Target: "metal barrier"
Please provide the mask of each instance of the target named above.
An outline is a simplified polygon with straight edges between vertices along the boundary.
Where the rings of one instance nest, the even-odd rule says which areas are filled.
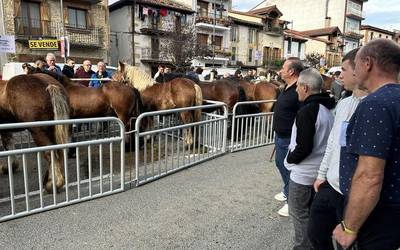
[[[225,104],[218,102],[208,101],[213,104],[200,106],[174,109],[144,113],[139,116],[136,121],[135,128],[136,133],[135,138],[135,149],[141,148],[140,141],[143,141],[142,150],[135,150],[135,167],[136,171],[135,178],[130,181],[136,181],[137,186],[157,179],[193,165],[216,157],[225,153],[226,143],[227,119],[227,109]],[[210,113],[204,114],[201,121],[186,124],[174,123],[165,123],[165,116],[176,114],[185,111],[193,111],[206,108],[223,109],[223,115]],[[159,125],[148,131],[142,131],[141,127],[145,119],[159,120]],[[178,119],[169,119],[175,121]]]
[[[73,132],[73,138],[86,133],[84,138],[97,137],[65,144],[36,147],[28,132],[23,132],[23,140],[16,144],[16,149],[0,152],[0,161],[6,163],[8,174],[0,176],[0,222],[88,200],[123,191],[124,187],[124,155],[125,151],[124,144],[124,137],[125,133],[124,126],[118,118],[99,118],[68,120],[5,124],[0,125],[0,131],[5,132],[10,129],[27,129],[35,127],[50,126],[65,124],[89,124],[90,133],[81,131]],[[49,173],[51,177],[53,190],[52,194],[47,194],[42,185],[45,170],[43,167],[46,163],[43,158],[44,152],[50,152]],[[61,151],[63,172],[65,184],[57,194],[55,176],[56,155]],[[22,162],[22,171],[13,172],[14,158]],[[106,134],[92,129],[102,127],[105,123],[109,125]],[[74,149],[76,159],[68,159],[68,149]]]
[[[273,120],[273,112],[264,113],[248,114],[237,114],[237,110],[239,106],[250,105],[254,105],[262,103],[268,103],[275,102],[275,100],[267,100],[263,101],[252,101],[240,102],[236,103],[233,109],[232,120],[231,141],[230,148],[230,152],[232,152],[258,147],[273,144],[274,142],[274,135],[272,126]]]

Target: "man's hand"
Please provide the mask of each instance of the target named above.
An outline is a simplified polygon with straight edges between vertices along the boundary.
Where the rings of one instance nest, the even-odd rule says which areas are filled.
[[[315,193],[316,192],[320,191],[319,190],[320,185],[325,182],[325,180],[317,179],[316,179],[313,186],[314,186]]]
[[[48,70],[51,71],[55,70],[55,66],[50,66],[49,65]]]
[[[343,231],[342,227],[339,223],[334,230],[333,233],[333,238],[345,249],[346,249],[351,246],[357,237],[357,234],[349,234]]]

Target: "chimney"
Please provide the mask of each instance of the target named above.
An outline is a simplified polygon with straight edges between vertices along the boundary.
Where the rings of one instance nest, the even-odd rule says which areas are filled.
[[[325,28],[330,27],[331,27],[331,17],[326,17],[325,20]]]

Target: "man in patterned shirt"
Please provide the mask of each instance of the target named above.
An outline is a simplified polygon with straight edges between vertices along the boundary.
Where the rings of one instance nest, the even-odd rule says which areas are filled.
[[[369,94],[358,106],[347,127],[344,142],[346,149],[342,150],[340,164],[340,188],[345,197],[346,207],[343,220],[333,231],[333,238],[346,249],[356,241],[360,249],[396,249],[400,247],[400,136],[400,85],[397,80],[397,76],[400,70],[400,47],[392,41],[384,39],[377,39],[370,42],[360,49],[355,60],[355,74],[359,81],[361,87],[368,89]]]

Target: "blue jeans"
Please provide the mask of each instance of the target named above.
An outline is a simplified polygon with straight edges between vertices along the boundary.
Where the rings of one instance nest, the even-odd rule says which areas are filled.
[[[288,188],[290,176],[290,172],[288,171],[284,165],[284,160],[288,151],[288,147],[290,142],[290,138],[280,138],[275,132],[275,151],[276,149],[275,156],[275,162],[278,169],[282,178],[283,184],[283,193],[284,193],[287,198],[288,196]]]

